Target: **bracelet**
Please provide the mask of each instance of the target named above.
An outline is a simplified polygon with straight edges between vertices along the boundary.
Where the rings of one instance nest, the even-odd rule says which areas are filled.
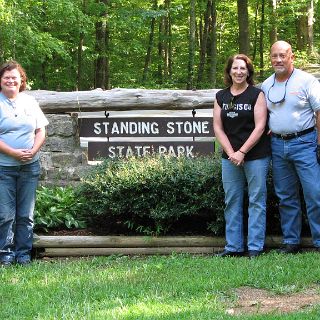
[[[248,153],[242,151],[242,150],[239,149],[238,151],[245,155]]]

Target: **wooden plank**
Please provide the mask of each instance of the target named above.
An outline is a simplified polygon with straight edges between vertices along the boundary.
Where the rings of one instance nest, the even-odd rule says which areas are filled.
[[[123,248],[146,247],[205,247],[224,246],[225,242],[224,238],[216,237],[197,236],[179,237],[161,237],[127,236],[55,236],[35,235],[33,244],[35,248],[47,248],[51,247],[72,248],[82,247],[93,248]]]
[[[153,247],[155,248],[45,248],[44,252],[39,252],[38,255],[40,257],[61,257],[70,256],[74,257],[81,256],[97,256],[120,255],[159,255],[157,254],[165,255],[169,255],[173,253],[205,254],[213,254],[214,250],[212,247],[157,247],[159,248]]]

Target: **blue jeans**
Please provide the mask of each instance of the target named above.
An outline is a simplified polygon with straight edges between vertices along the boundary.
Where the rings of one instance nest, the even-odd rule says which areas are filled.
[[[270,162],[270,157],[266,157],[260,159],[245,161],[243,166],[237,166],[226,159],[222,159],[222,178],[225,195],[226,244],[225,249],[234,252],[241,252],[245,251],[245,246],[243,226],[243,209],[245,188],[247,183],[248,189],[249,204],[248,213],[248,231],[247,244],[248,250],[255,250],[262,251],[264,247],[266,227],[266,207],[267,191],[266,180]]]
[[[6,261],[23,260],[30,257],[33,240],[33,217],[38,179],[40,172],[39,160],[30,164],[15,166],[0,166],[0,261]]]
[[[281,220],[281,224],[283,235],[283,244],[299,244],[300,242],[302,223],[300,198],[299,189],[301,184],[306,205],[308,219],[312,236],[313,243],[316,247],[320,247],[320,166],[317,161],[316,155],[317,137],[316,131],[312,132],[296,138],[288,140],[283,140],[272,136],[272,161],[274,185],[276,194],[279,199],[279,209]]]

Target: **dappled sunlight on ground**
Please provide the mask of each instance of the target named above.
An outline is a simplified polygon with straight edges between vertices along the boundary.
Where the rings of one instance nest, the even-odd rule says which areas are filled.
[[[311,308],[320,303],[319,287],[310,288],[298,293],[278,295],[266,290],[247,287],[242,287],[235,290],[237,300],[233,308],[227,309],[227,313],[231,315],[249,314],[284,313],[296,312]]]

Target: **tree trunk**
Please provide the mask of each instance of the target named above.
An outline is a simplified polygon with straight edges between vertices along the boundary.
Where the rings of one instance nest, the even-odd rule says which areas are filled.
[[[106,58],[105,77],[106,89],[111,89],[110,76],[110,61],[109,57],[110,45],[110,31],[107,23],[106,34],[105,42],[106,44]]]
[[[171,49],[172,51],[171,38],[171,19],[170,10],[171,0],[165,0],[165,8],[167,12],[165,17],[164,18],[164,33],[165,37],[164,42],[164,78],[167,79],[170,75],[171,77],[172,69],[172,65],[171,67],[172,61],[172,54]]]
[[[257,1],[255,10],[254,25],[254,34],[253,47],[252,60],[255,61],[256,57],[257,48],[258,36],[258,23],[259,5],[259,1],[258,3]]]
[[[81,31],[79,35],[78,51],[77,58],[77,73],[76,86],[76,90],[81,90],[81,86],[82,70],[82,53],[84,41],[84,33]]]
[[[148,74],[149,66],[151,62],[151,55],[153,47],[154,34],[156,18],[154,16],[151,20],[150,30],[149,37],[147,52],[146,54],[144,67],[142,81],[144,83],[146,82]],[[157,0],[154,0],[153,8],[156,12],[157,8]]]
[[[270,20],[270,29],[269,36],[271,46],[274,42],[278,41],[277,40],[277,22],[276,24],[277,18],[277,0],[269,0],[269,4],[271,12],[269,22]]]
[[[76,86],[76,90],[81,90],[82,69],[82,55],[84,40],[84,32],[82,31],[80,31],[79,38],[77,54],[77,73]],[[83,12],[86,13],[87,4],[87,0],[83,0],[82,7]]]
[[[168,73],[170,77],[172,76],[173,72],[173,57],[172,40],[172,19],[171,14],[169,10],[171,2],[169,1],[171,0],[167,0],[166,3],[168,2],[168,41]]]
[[[300,14],[297,20],[296,28],[297,32],[297,49],[300,50],[305,50],[306,46],[309,54],[310,54],[314,51],[313,44],[313,23],[314,13],[313,4],[313,0],[309,0],[307,4],[306,5],[301,7],[300,12]]]
[[[249,51],[250,47],[249,42],[249,28],[248,7],[248,0],[237,0],[238,17],[239,33],[239,53],[243,53],[244,54],[249,55]]]
[[[164,83],[163,82],[163,69],[164,53],[163,55],[164,49],[164,44],[163,40],[164,36],[164,20],[162,16],[159,21],[159,31],[158,50],[158,79],[160,84]]]
[[[46,66],[48,65],[47,61],[43,61],[45,62],[41,63],[41,75],[42,87],[45,89],[49,88],[48,87],[48,80],[46,74]]]
[[[297,48],[298,50],[302,50],[304,47],[304,36],[303,29],[305,29],[303,25],[304,24],[304,20],[303,17],[298,17],[296,21],[296,25],[297,43]]]
[[[216,85],[216,78],[217,56],[217,19],[216,4],[216,0],[212,0],[211,5],[210,23],[209,28],[209,35],[210,33],[209,40],[210,40],[209,53],[210,60],[209,65],[210,65],[209,70],[209,78],[211,87],[214,88]]]
[[[100,15],[99,21],[95,24],[96,32],[96,53],[98,56],[95,62],[95,81],[94,85],[96,89],[97,88],[108,89],[108,77],[109,79],[108,70],[107,47],[108,46],[107,15],[107,7],[109,0],[102,0],[97,2],[103,4],[104,4],[104,8]]]
[[[189,51],[188,66],[188,70],[187,89],[189,90],[194,89],[194,70],[195,50],[195,43],[196,27],[195,6],[196,1],[194,0],[190,0],[190,16],[189,37]]]
[[[313,30],[314,12],[314,1],[312,0],[310,0],[307,7],[307,14],[308,12],[307,21],[307,34],[308,52],[310,55],[314,54],[314,47]]]
[[[47,56],[46,54],[43,58],[43,60],[41,63],[41,75],[40,75],[43,89],[47,89],[48,87],[47,68],[47,67],[49,64],[47,60]],[[48,20],[47,15],[48,6],[46,1],[42,1],[41,6],[42,8],[41,13],[41,17],[45,23],[43,23],[43,31],[45,32],[49,32],[47,25],[48,25],[47,20]],[[16,40],[14,38],[13,42],[14,46],[14,54],[15,52],[15,44]],[[15,55],[13,58],[15,59]]]
[[[261,14],[260,29],[259,46],[260,58],[260,62],[259,64],[260,70],[259,74],[260,80],[263,80],[264,76],[264,54],[263,56],[264,50],[264,40],[263,42],[264,37],[264,33],[265,15],[265,0],[262,0],[261,3]]]
[[[198,73],[197,84],[200,85],[203,80],[203,74],[205,66],[207,50],[209,31],[209,22],[212,3],[211,5],[212,0],[208,0],[206,10],[204,16],[204,27],[201,33],[200,34],[200,59]]]

